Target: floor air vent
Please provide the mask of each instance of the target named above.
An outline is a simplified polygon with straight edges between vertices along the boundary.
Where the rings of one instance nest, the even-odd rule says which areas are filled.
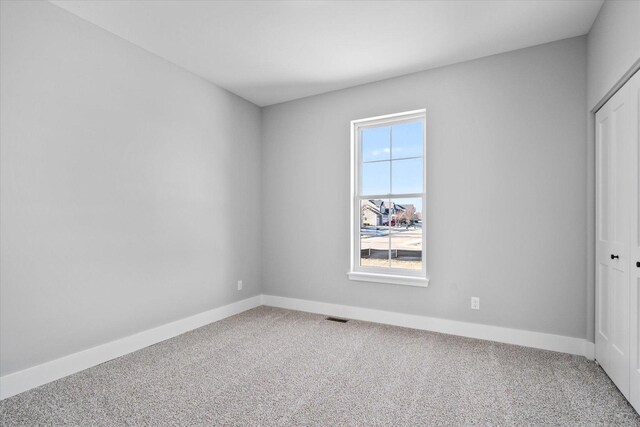
[[[325,320],[342,323],[344,323],[348,322],[348,319],[345,319],[333,317],[327,317]]]

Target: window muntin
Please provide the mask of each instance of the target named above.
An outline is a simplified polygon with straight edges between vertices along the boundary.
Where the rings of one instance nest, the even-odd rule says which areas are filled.
[[[352,159],[353,163],[352,184],[353,207],[352,212],[352,272],[426,278],[424,212],[425,198],[425,110],[356,121],[352,122]]]

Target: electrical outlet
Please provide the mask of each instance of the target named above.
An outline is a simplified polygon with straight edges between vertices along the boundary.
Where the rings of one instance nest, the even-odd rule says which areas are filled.
[[[471,309],[478,310],[480,309],[479,305],[480,305],[479,297],[471,297]]]
[[[237,283],[237,290],[242,290],[243,285],[243,281],[242,280],[238,280]]]

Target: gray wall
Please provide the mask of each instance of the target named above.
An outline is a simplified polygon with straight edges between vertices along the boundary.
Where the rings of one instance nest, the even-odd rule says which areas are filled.
[[[263,110],[47,2],[2,2],[0,33],[1,148],[0,376],[250,296],[265,293],[590,338],[593,288],[585,288],[589,273],[589,191],[583,191],[588,169],[587,121],[583,108],[618,79],[597,68],[590,77],[587,102],[586,38],[571,39],[268,107]],[[428,259],[431,281],[428,289],[348,281],[349,249],[349,120],[419,108],[427,108],[428,120]],[[611,22],[628,21],[620,6],[606,3],[589,39],[590,71],[600,66],[597,59],[623,65],[629,62],[628,48],[610,58],[611,40],[633,33],[628,24],[622,32]],[[481,296],[481,311],[469,310],[469,297]],[[237,279],[244,279],[244,291],[236,291]]]
[[[1,234],[0,375],[6,374],[118,338],[260,293],[260,214],[260,112],[259,108],[47,2],[2,2],[1,41]],[[244,291],[236,291],[236,279],[244,279]]]
[[[588,108],[592,109],[640,57],[640,1],[616,0],[606,0],[603,5],[596,19],[588,36]]]
[[[263,188],[264,199],[263,244],[263,293],[431,316],[579,337],[586,337],[587,222],[585,180],[587,174],[586,59],[586,37],[579,37],[268,107],[263,110]],[[432,283],[425,289],[403,286],[348,281],[346,274],[349,267],[349,120],[420,108],[427,109],[427,259]],[[470,310],[470,296],[481,297],[481,311]]]

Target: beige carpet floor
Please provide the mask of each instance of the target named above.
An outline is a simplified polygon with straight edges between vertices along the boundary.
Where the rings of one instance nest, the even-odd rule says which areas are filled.
[[[259,307],[21,394],[0,402],[0,422],[1,426],[42,425],[105,426],[109,425],[254,426],[370,426],[552,425],[640,425],[640,418],[598,366],[581,357],[490,342],[352,320],[346,323],[331,322],[318,315],[265,307]]]

